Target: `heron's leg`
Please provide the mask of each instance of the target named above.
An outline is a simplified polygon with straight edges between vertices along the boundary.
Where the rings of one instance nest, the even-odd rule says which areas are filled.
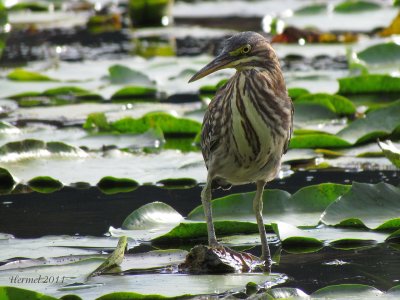
[[[264,224],[262,212],[263,212],[263,193],[264,187],[266,183],[262,181],[259,181],[255,184],[257,185],[257,189],[255,197],[253,201],[253,208],[256,218],[260,235],[262,247],[262,254],[261,258],[266,261],[271,262],[271,257],[268,244],[265,227]]]
[[[211,198],[211,184],[212,180],[209,176],[205,185],[201,193],[201,198],[205,216],[207,224],[209,246],[217,246],[219,245],[216,238],[215,231],[212,219]]]

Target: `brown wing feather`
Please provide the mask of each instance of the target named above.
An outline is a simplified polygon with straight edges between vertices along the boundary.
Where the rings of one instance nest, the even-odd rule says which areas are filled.
[[[290,126],[288,138],[286,141],[285,146],[284,144],[284,149],[283,153],[285,154],[287,152],[289,145],[293,132],[293,122],[294,110],[294,106],[292,101],[290,97],[288,97],[290,102],[291,107],[291,111]]]

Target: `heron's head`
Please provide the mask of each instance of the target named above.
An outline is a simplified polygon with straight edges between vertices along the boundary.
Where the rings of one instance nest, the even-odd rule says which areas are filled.
[[[253,32],[243,32],[235,35],[226,40],[221,53],[212,61],[204,67],[191,78],[188,82],[193,82],[219,70],[227,68],[235,68],[239,70],[248,67],[267,67],[269,63],[275,63],[277,59],[274,51],[267,40],[260,34]]]

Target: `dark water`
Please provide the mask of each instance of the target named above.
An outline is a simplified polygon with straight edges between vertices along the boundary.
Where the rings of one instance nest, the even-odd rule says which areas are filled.
[[[147,203],[158,201],[166,202],[184,216],[201,203],[200,197],[201,187],[197,186],[189,189],[166,189],[154,186],[141,186],[133,192],[110,195],[103,194],[96,186],[86,189],[78,189],[70,187],[65,187],[60,191],[49,194],[43,194],[35,192],[5,195],[0,196],[0,232],[8,233],[23,238],[31,238],[48,235],[77,234],[84,235],[101,236],[108,231],[109,225],[118,228],[129,213]],[[354,181],[368,183],[376,183],[382,181],[395,185],[400,185],[400,171],[369,171],[357,172],[338,170],[322,170],[320,171],[299,171],[289,177],[274,181],[268,184],[267,188],[284,190],[293,193],[305,186],[328,182],[350,184]],[[212,197],[216,198],[233,193],[255,191],[254,185],[235,186],[230,191],[215,190]]]

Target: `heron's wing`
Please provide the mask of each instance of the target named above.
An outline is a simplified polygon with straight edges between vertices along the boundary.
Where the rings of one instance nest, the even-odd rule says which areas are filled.
[[[287,152],[288,148],[293,132],[293,122],[294,110],[294,106],[292,101],[290,97],[288,97],[290,102],[291,109],[291,113],[290,124],[289,134],[284,146],[284,150],[283,153],[285,154]]]
[[[222,123],[225,119],[221,117],[223,112],[221,111],[222,107],[221,106],[224,99],[224,93],[222,92],[225,86],[224,84],[217,92],[214,98],[209,105],[204,116],[202,127],[201,138],[201,147],[204,160],[208,169],[208,163],[213,152],[217,149],[221,139],[220,135]]]

